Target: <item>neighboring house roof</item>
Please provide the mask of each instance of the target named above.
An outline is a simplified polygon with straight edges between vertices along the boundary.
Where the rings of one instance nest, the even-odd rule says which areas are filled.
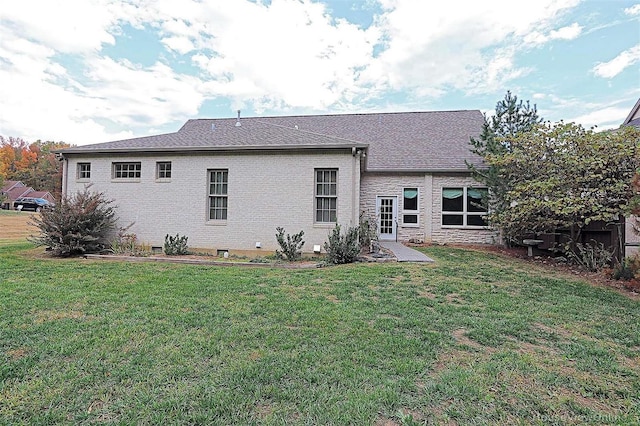
[[[10,200],[14,200],[22,196],[26,196],[29,192],[33,191],[33,188],[24,186],[17,186],[5,192]]]
[[[21,187],[25,187],[25,185],[20,181],[4,181],[2,188],[1,187],[0,192],[6,193],[7,192],[15,187],[16,188]]]
[[[478,165],[482,163],[480,158],[471,153],[469,139],[480,134],[484,119],[479,110],[452,111],[324,115],[240,118],[240,126],[235,126],[239,119],[189,119],[178,132],[69,148],[59,151],[64,154],[146,152],[164,152],[217,150],[286,149],[367,148],[367,171],[468,171],[465,161]]]
[[[625,120],[622,124],[622,126],[633,126],[639,128],[640,128],[640,97],[632,109],[629,114]]]
[[[46,191],[38,191],[32,190],[25,195],[24,196],[35,198],[41,198],[46,199],[50,201],[54,201],[54,197],[53,196],[50,192]]]

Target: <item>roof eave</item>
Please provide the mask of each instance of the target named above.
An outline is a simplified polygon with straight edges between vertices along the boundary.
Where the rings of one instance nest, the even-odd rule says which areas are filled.
[[[427,173],[434,174],[439,173],[443,174],[450,173],[473,173],[469,168],[435,168],[413,169],[389,168],[381,168],[373,169],[369,168],[365,170],[365,172],[376,173]],[[479,167],[480,170],[484,170],[484,167]]]
[[[160,153],[205,152],[230,152],[241,151],[302,150],[319,150],[350,149],[354,148],[359,149],[367,149],[369,144],[355,143],[348,144],[305,145],[257,145],[235,146],[220,146],[204,147],[200,146],[186,147],[168,147],[164,148],[152,147],[109,148],[88,150],[84,149],[66,148],[55,152],[63,155],[68,154],[105,154],[142,153]]]
[[[640,108],[640,97],[630,112],[627,117],[622,124],[623,126],[627,124],[631,121],[633,117]]]

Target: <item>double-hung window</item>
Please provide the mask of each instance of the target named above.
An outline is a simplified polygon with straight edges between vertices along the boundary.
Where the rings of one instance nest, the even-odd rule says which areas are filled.
[[[333,223],[337,222],[337,185],[338,169],[315,169],[315,223]]]
[[[112,165],[112,179],[140,179],[141,175],[141,162],[113,162]]]
[[[161,162],[157,162],[156,165],[156,179],[161,180],[167,180],[171,179],[172,165],[173,164],[169,161],[165,161]]]
[[[80,180],[87,180],[91,178],[91,163],[84,162],[82,163],[78,163],[77,166],[77,179]]]
[[[403,226],[417,226],[419,222],[418,223],[419,211],[419,193],[418,188],[403,188]]]
[[[208,170],[209,197],[209,207],[208,220],[215,221],[213,220],[222,221],[227,220],[228,206],[228,170],[225,169]]]
[[[487,214],[487,195],[488,193],[486,188],[457,187],[459,188],[442,188],[442,225],[445,227],[486,227],[487,223],[484,216]]]

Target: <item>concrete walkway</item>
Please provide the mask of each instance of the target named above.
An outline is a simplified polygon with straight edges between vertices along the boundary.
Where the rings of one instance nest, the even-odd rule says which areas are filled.
[[[385,241],[379,241],[380,246],[393,252],[398,262],[434,262],[434,260],[430,258],[423,253],[397,242]]]

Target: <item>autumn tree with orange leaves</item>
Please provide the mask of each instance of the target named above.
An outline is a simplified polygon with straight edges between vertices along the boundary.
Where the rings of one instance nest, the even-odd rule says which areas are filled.
[[[37,190],[51,192],[54,197],[59,198],[61,193],[62,169],[62,164],[57,160],[53,151],[70,146],[64,142],[40,141],[30,143],[20,138],[0,136],[0,184],[6,180],[22,181],[25,185],[30,186]]]

